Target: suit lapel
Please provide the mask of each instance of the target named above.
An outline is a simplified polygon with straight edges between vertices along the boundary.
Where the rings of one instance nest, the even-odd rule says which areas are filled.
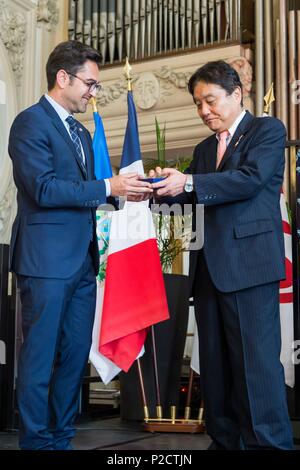
[[[207,144],[207,149],[205,152],[204,161],[205,165],[205,169],[207,173],[215,172],[216,164],[217,144],[217,140],[215,136],[216,135],[212,135],[210,140]]]
[[[52,120],[53,124],[62,136],[66,142],[69,146],[77,162],[82,173],[85,178],[87,177],[86,170],[83,164],[78,155],[74,144],[71,138],[62,121],[55,110],[43,95],[40,100],[40,103]]]
[[[221,171],[225,164],[235,151],[240,143],[244,138],[245,134],[247,133],[251,126],[252,120],[255,118],[247,111],[244,117],[237,128],[230,142],[220,163],[216,171]]]

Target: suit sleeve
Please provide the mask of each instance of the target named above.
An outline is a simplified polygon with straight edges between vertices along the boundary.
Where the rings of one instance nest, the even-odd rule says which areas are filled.
[[[80,180],[76,181],[60,179],[56,176],[53,154],[51,150],[51,141],[44,123],[39,121],[34,113],[24,112],[17,117],[11,129],[9,141],[9,153],[13,163],[14,178],[19,190],[21,188],[41,207],[57,208],[64,207],[95,207],[106,202],[106,191],[104,181],[84,181]]]
[[[272,177],[282,178],[284,167],[284,152],[286,135],[286,131],[281,121],[271,118],[262,118],[256,134],[253,138],[253,140],[243,159],[243,164],[237,169],[205,174],[194,174],[194,185],[198,203],[209,205],[214,205],[233,202],[255,197],[260,190],[267,184]]]

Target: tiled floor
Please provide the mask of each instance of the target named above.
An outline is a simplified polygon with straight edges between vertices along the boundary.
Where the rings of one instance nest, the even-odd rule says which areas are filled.
[[[207,448],[211,441],[209,437],[205,434],[167,433],[150,433],[143,430],[141,423],[137,422],[126,422],[117,417],[108,418],[83,422],[77,425],[77,433],[73,441],[74,446],[78,450],[180,450],[202,450]],[[0,450],[14,450],[18,449],[18,435],[17,431],[11,431],[9,432],[0,432]]]
[[[139,451],[149,450],[154,451],[170,451],[174,450],[179,451],[188,451],[205,450],[211,442],[209,436],[204,433],[193,434],[191,433],[154,433],[146,432],[143,428],[142,423],[134,421],[124,421],[118,416],[82,420],[76,425],[77,431],[76,435],[72,442],[76,450]],[[0,451],[5,450],[11,450],[13,451],[18,449],[18,432],[15,430],[12,431],[0,432]],[[299,451],[300,446],[298,441],[294,448]]]

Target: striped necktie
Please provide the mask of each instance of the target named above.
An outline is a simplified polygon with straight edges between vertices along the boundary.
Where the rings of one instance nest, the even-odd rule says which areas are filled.
[[[71,116],[68,116],[66,119],[67,124],[68,122],[71,138],[75,146],[78,157],[79,156],[81,162],[85,167],[85,164],[81,148],[81,145],[78,133],[78,128],[76,120]]]

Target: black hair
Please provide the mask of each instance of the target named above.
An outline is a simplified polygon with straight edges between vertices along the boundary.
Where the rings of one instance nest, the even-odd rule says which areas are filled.
[[[188,85],[188,90],[193,97],[194,89],[198,82],[202,81],[203,82],[218,85],[226,91],[228,95],[231,95],[238,86],[241,90],[242,94],[242,84],[239,76],[235,69],[229,64],[222,60],[208,62],[204,65],[196,70],[189,80]],[[243,106],[243,97],[241,101],[241,106]]]
[[[78,41],[70,40],[58,44],[49,56],[46,66],[46,70],[48,86],[48,92],[55,87],[57,72],[62,69],[75,75],[79,69],[84,65],[87,60],[95,62],[100,70],[100,66],[102,58],[101,54],[95,49]]]

